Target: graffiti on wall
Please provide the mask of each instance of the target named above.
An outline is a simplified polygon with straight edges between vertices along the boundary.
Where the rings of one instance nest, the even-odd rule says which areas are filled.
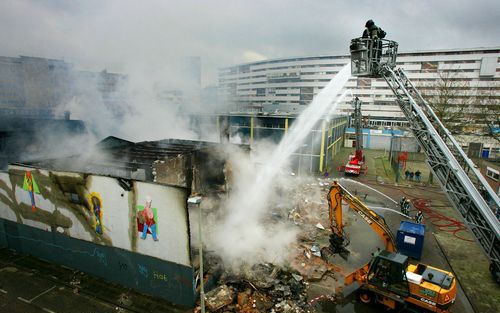
[[[180,214],[185,203],[185,189],[181,188],[141,182],[132,182],[129,190],[125,190],[116,178],[79,173],[51,171],[10,164],[8,172],[0,172],[0,222],[4,219],[28,226],[105,246],[111,246],[152,256],[180,264],[189,265],[189,234],[186,214]],[[168,202],[172,203],[173,215],[167,219],[186,223],[175,229],[175,240],[164,242],[166,249],[150,249],[159,244],[159,237],[173,231],[172,229],[159,229],[161,225],[166,226],[161,219],[168,216],[162,216],[160,212]],[[29,192],[33,192],[36,212],[32,212],[32,201]],[[95,253],[101,264],[107,263],[101,254]],[[186,231],[178,231],[181,227]]]
[[[26,171],[24,176],[23,187],[24,190],[28,191],[30,197],[31,203],[31,208],[32,212],[36,212],[36,209],[35,194],[40,194],[40,192],[38,186],[34,177],[30,171]]]
[[[94,224],[94,228],[95,232],[99,234],[103,234],[104,228],[102,220],[102,199],[98,192],[93,192],[88,195],[89,205],[90,203],[90,209],[92,213]]]
[[[157,208],[152,208],[152,199],[148,196],[146,198],[146,202],[144,206],[140,205],[137,205],[137,226],[139,233],[142,233],[141,239],[145,240],[148,233],[151,234],[154,241],[158,241],[158,228],[157,223],[158,219],[157,212]]]
[[[8,175],[2,173],[0,183],[0,217],[9,219],[18,223],[29,225],[49,231],[57,232],[98,243],[112,245],[111,237],[96,232],[95,219],[88,196],[92,192],[88,189],[93,177],[80,174],[68,174],[10,165]],[[28,193],[30,197],[16,197],[16,190],[20,190],[19,196]],[[100,204],[101,210],[103,203],[101,199]],[[100,227],[104,231],[105,227]]]

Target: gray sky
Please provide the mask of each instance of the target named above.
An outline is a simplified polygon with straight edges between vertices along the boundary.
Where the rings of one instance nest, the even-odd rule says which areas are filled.
[[[0,9],[0,55],[12,56],[25,55],[64,59],[82,69],[99,70],[106,68],[111,71],[128,72],[132,69],[154,76],[162,76],[178,56],[200,56],[202,60],[202,86],[217,82],[217,68],[244,62],[292,56],[335,54],[347,54],[350,39],[361,35],[366,20],[371,18],[388,33],[388,38],[399,42],[401,51],[452,48],[500,46],[500,5],[498,0],[414,0],[358,1],[320,0],[298,1],[270,0],[266,1],[210,0],[145,1],[117,0],[112,1],[96,0],[67,1],[61,0],[1,0]]]

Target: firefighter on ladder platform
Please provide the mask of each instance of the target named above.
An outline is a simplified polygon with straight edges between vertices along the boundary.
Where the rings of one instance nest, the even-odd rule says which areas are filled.
[[[375,25],[374,21],[370,19],[366,22],[365,27],[362,38],[369,38],[373,40],[373,45],[371,53],[371,59],[372,57],[374,67],[378,67],[380,60],[382,52],[382,43],[379,39],[385,38],[386,32],[379,27]]]

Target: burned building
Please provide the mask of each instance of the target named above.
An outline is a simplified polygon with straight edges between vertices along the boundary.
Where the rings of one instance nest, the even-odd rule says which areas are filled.
[[[5,118],[0,116],[0,169],[5,168],[9,162],[21,162],[32,159],[38,158],[42,155],[53,154],[56,150],[60,151],[64,150],[64,144],[74,140],[77,137],[86,135],[87,129],[83,121],[78,120],[11,117]]]
[[[254,143],[261,141],[266,141],[278,144],[285,136],[298,118],[298,114],[270,113],[232,113],[219,115],[207,114],[190,115],[191,129],[202,138],[208,134],[218,134],[221,138],[209,138],[226,142],[249,144],[254,149]],[[300,146],[292,155],[290,159],[290,169],[296,173],[321,173],[331,170],[330,166],[334,157],[340,150],[343,145],[349,118],[346,116],[334,115],[322,117],[310,131]]]
[[[7,170],[0,172],[0,247],[5,247],[70,267],[181,305],[193,306],[197,297],[196,282],[196,270],[191,253],[191,239],[187,201],[191,193],[206,193],[226,187],[225,170],[226,163],[224,151],[219,144],[178,140],[167,140],[135,143],[109,136],[87,154],[65,158],[44,160],[9,165]]]

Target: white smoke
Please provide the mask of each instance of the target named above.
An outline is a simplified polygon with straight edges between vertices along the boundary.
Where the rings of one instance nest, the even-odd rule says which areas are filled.
[[[265,262],[281,263],[288,257],[289,246],[296,240],[296,229],[290,227],[290,224],[278,224],[264,223],[266,214],[271,208],[276,196],[276,190],[283,183],[281,173],[288,172],[287,167],[290,156],[300,147],[307,136],[320,119],[332,110],[332,102],[337,105],[334,101],[340,94],[343,87],[350,76],[350,65],[348,63],[314,99],[292,125],[288,132],[277,146],[270,145],[257,147],[258,154],[253,155],[253,159],[249,161],[243,156],[237,156],[234,160],[233,171],[239,175],[235,177],[235,188],[229,198],[226,206],[227,214],[215,229],[213,246],[226,262],[237,266],[244,263]]]
[[[270,221],[271,212],[282,200],[277,192],[278,188],[284,188],[288,183],[282,173],[277,172],[268,188],[260,189],[255,186],[260,173],[267,170],[269,156],[276,149],[276,145],[266,141],[255,142],[251,153],[232,148],[230,161],[232,177],[231,184],[233,188],[229,197],[211,223],[214,228],[208,243],[209,248],[219,254],[227,265],[236,269],[243,264],[253,264],[265,262],[271,262],[275,264],[282,264],[287,258],[290,244],[296,241],[297,229],[288,223],[286,217],[280,221]]]

